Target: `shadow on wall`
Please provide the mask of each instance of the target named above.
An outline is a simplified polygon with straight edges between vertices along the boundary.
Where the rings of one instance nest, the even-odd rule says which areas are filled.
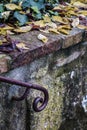
[[[80,70],[76,69],[78,70],[75,70],[75,78],[74,76],[72,80],[70,77],[70,75],[68,75],[66,76],[66,80],[64,82],[65,89],[65,93],[64,96],[65,94],[63,101],[64,99],[64,107],[62,117],[63,115],[63,120],[59,129],[57,130],[87,130],[87,111],[85,110],[85,108],[86,106],[87,107],[86,103],[87,105],[87,95],[84,99],[84,95],[86,95],[86,88],[87,86],[85,85],[86,83],[86,79],[85,81],[87,73],[85,74],[83,73],[85,69],[84,70],[80,68]],[[80,87],[80,82],[82,82],[82,84]],[[81,78],[81,74],[82,72],[82,76]],[[84,79],[84,83],[83,81]],[[85,104],[85,107],[84,106]]]
[[[65,119],[61,124],[60,128],[57,130],[87,130],[87,114],[85,113],[83,108],[79,105],[77,105],[76,108],[76,114],[74,118],[72,119]]]

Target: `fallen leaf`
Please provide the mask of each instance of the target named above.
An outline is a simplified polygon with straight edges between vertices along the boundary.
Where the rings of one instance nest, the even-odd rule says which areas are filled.
[[[7,33],[7,31],[2,28],[0,28],[0,35],[6,35]]]
[[[21,33],[27,32],[31,30],[32,28],[32,26],[24,26],[17,29],[14,29],[14,32]]]
[[[21,10],[21,7],[15,4],[6,4],[5,7],[10,10],[17,10],[15,9],[20,10]]]
[[[48,38],[45,36],[41,34],[39,34],[38,37],[38,39],[45,43],[48,41]]]
[[[77,1],[72,4],[77,7],[87,8],[87,5],[79,1]]]
[[[0,45],[4,44],[3,43],[1,39],[0,41]]]
[[[2,12],[1,15],[3,19],[8,19],[8,18],[10,15],[10,11],[4,11],[6,12]]]
[[[69,25],[60,25],[62,26],[58,26],[57,29],[61,29],[62,27],[62,29],[71,30],[71,26]]]
[[[56,6],[52,9],[55,11],[56,10],[60,10],[62,9],[58,6]]]
[[[67,35],[69,34],[69,31],[66,30],[61,28],[61,29],[58,30],[59,32],[64,34]]]
[[[47,26],[54,28],[57,28],[57,25],[53,22],[48,22],[50,23],[46,23],[46,27]]]
[[[13,30],[14,28],[10,26],[6,25],[6,26],[2,28],[5,30]]]
[[[79,2],[86,3],[87,3],[87,0],[79,0]],[[71,0],[71,3],[77,2],[77,0]]]
[[[83,11],[80,11],[77,13],[85,16],[87,16],[87,11],[85,10],[81,10]]]
[[[7,34],[11,35],[15,35],[14,34],[11,30],[7,30]]]
[[[54,33],[59,34],[58,30],[54,28],[51,28],[47,30],[49,30],[49,31]]]
[[[52,19],[54,22],[58,22],[61,23],[66,24],[66,22],[64,22],[63,18],[60,16],[53,16]]]
[[[71,25],[75,28],[76,27],[79,25],[79,18],[75,18],[74,20],[73,18],[73,21]]]
[[[46,26],[44,22],[44,20],[41,20],[33,22],[33,24],[38,26],[41,27],[45,27]]]
[[[51,18],[46,14],[43,18],[45,23],[47,23],[51,22]]]
[[[22,49],[29,49],[28,46],[27,48],[25,44],[20,42],[21,43],[17,43],[16,46],[17,48]]]
[[[46,33],[49,33],[49,31],[45,29],[45,30],[40,29],[39,31]]]
[[[70,15],[78,16],[78,14],[72,10],[69,10],[67,13],[67,15],[69,15],[72,16]]]
[[[80,25],[80,23],[77,27],[77,28],[82,29],[87,29],[87,26],[83,25]]]

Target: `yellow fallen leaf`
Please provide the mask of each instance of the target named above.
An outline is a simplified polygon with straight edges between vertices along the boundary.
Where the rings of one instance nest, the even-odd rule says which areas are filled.
[[[14,28],[10,26],[6,25],[6,26],[2,28],[5,30],[13,30]]]
[[[56,6],[52,9],[55,10],[60,10],[62,9],[58,6]]]
[[[81,15],[87,16],[87,11],[85,10],[81,10],[83,11],[79,11],[78,14],[83,14]]]
[[[79,1],[75,2],[72,4],[77,7],[87,8],[87,5]]]
[[[11,30],[7,30],[7,34],[13,35],[14,34]]]
[[[26,26],[22,27],[19,28],[15,29],[14,28],[14,32],[21,33],[27,32],[31,30],[32,28],[32,26]]]
[[[73,19],[72,25],[74,28],[78,26],[79,24],[79,18],[74,18],[76,19]]]
[[[62,26],[58,26],[57,29],[61,29],[62,27],[62,29],[71,30],[71,26],[69,25],[60,25]]]
[[[39,34],[38,37],[38,39],[45,43],[48,41],[48,38],[45,36],[41,34]]]
[[[17,43],[16,46],[20,49],[30,49],[27,47],[26,46],[24,43]]]
[[[61,23],[66,24],[66,22],[64,22],[62,17],[60,16],[53,16],[52,19],[54,22],[58,22]]]
[[[17,10],[15,9],[20,10],[21,10],[21,7],[15,4],[6,4],[5,7],[10,10]]]
[[[82,29],[87,29],[87,26],[83,25],[80,25],[80,23],[77,27],[77,28]]]
[[[67,6],[65,6],[64,10],[67,11],[77,11],[78,9],[78,8],[70,4]]]
[[[71,15],[78,16],[78,14],[76,14],[73,10],[69,10],[67,13],[67,15]]]
[[[80,2],[85,3],[87,4],[87,0],[79,0]],[[73,3],[77,1],[78,0],[71,0],[71,3]]]
[[[1,35],[5,35],[9,33],[6,33],[11,30],[13,30],[13,27],[11,27],[7,25],[8,26],[6,26],[2,28],[0,28],[0,33]]]
[[[43,18],[45,23],[47,23],[51,22],[51,18],[46,14]]]
[[[7,31],[2,28],[0,28],[0,35],[6,35],[7,33]]]
[[[37,26],[44,27],[46,26],[44,22],[44,20],[38,20],[40,21],[36,21],[32,23]]]
[[[49,31],[45,29],[45,30],[40,29],[39,31],[46,33],[49,33]]]
[[[0,45],[4,44],[3,43],[1,39],[0,41]]]
[[[47,30],[50,30],[48,31],[58,34],[60,33],[56,30],[58,29],[52,28],[51,28]]]
[[[69,20],[65,17],[63,17],[63,20],[64,24],[69,24]]]
[[[20,13],[21,14],[25,14],[27,13],[21,10]]]
[[[58,31],[66,35],[70,34],[68,33],[70,32],[64,29],[59,29]]]
[[[46,25],[53,28],[57,28],[57,25],[53,22],[48,22],[50,23],[46,23]]]

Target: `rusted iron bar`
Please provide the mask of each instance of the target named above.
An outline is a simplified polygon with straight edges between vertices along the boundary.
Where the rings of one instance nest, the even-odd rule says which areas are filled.
[[[12,97],[12,100],[19,101],[23,100],[28,96],[30,88],[31,89],[33,89],[38,90],[42,92],[43,92],[44,96],[43,98],[41,97],[36,97],[33,102],[33,108],[35,112],[39,112],[43,110],[47,105],[49,97],[49,95],[47,89],[39,85],[35,84],[27,83],[20,81],[12,79],[7,78],[2,76],[0,76],[0,81],[3,82],[7,83],[12,84],[18,85],[22,87],[25,87],[26,89],[24,93],[21,97]],[[38,103],[41,103],[40,107],[39,105],[38,107]]]

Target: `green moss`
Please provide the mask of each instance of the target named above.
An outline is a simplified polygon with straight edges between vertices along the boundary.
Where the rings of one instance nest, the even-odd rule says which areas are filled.
[[[34,117],[32,118],[35,120],[33,120],[31,128],[31,129],[35,130],[57,130],[60,125],[62,120],[62,116],[63,102],[63,95],[61,94],[59,94],[59,92],[62,93],[63,89],[63,83],[60,79],[60,77],[56,77],[52,78],[51,75],[47,75],[47,73],[45,76],[39,79],[37,79],[37,77],[35,82],[37,82],[37,83],[42,85],[43,86],[48,89],[49,95],[49,101],[47,106],[45,110],[40,113],[34,113]],[[46,67],[42,70],[44,71],[44,69],[46,70]],[[33,128],[32,127],[33,126],[35,126],[35,129]],[[56,85],[55,83],[56,81]]]

